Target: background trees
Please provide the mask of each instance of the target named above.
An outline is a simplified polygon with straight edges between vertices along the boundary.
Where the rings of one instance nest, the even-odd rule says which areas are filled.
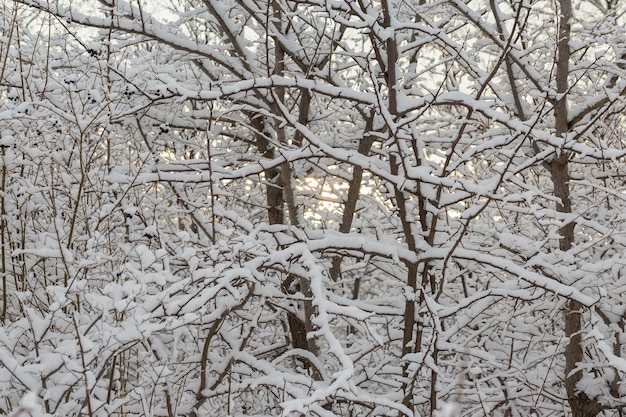
[[[622,200],[622,98],[624,89],[622,5],[615,2],[472,2],[176,1],[170,4],[112,1],[73,3],[24,0],[4,3],[2,24],[1,197],[2,333],[0,351],[3,414],[62,415],[498,415],[622,415],[623,403]]]

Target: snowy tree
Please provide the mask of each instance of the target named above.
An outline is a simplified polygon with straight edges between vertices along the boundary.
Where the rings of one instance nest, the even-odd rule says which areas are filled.
[[[500,415],[621,415],[626,409],[624,342],[623,263],[624,65],[623,4],[611,1],[410,1],[174,0],[170,2],[105,0],[81,1],[18,0],[4,4],[0,26],[1,224],[2,321],[0,343],[0,412],[9,415],[312,415],[329,416]]]

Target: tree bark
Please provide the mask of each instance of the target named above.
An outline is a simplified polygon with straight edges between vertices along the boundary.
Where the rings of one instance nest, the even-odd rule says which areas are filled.
[[[292,171],[288,161],[276,168],[267,173],[272,176],[272,180],[268,182],[267,197],[270,224],[286,224],[284,210],[286,205],[290,224],[295,227],[300,227],[292,182]],[[309,340],[307,334],[314,330],[311,320],[313,313],[313,306],[311,300],[310,282],[304,277],[296,277],[290,274],[283,283],[283,291],[289,295],[299,291],[307,298],[302,302],[303,318],[289,311],[287,316],[292,346],[297,349],[303,349],[317,356],[318,350],[314,340]],[[280,43],[274,38],[274,65],[273,74],[283,76],[285,68],[285,51]],[[282,32],[282,26],[283,12],[278,1],[271,2],[273,24],[277,32]],[[285,87],[275,87],[274,94],[273,110],[276,115],[282,114],[276,101],[284,103]],[[310,370],[313,379],[321,380],[321,373],[305,358],[301,358],[303,365]],[[307,122],[309,104],[305,95],[302,102],[303,106],[300,110],[300,121]],[[276,121],[275,129],[279,143],[287,144],[284,128]],[[270,145],[266,142],[266,151],[270,150]]]
[[[582,378],[582,372],[576,369],[577,365],[584,360],[582,341],[582,304],[570,299],[567,304],[564,313],[565,323],[564,327],[565,335],[570,339],[565,351],[565,384],[567,396],[573,417],[592,417],[597,415],[602,409],[598,402],[577,389],[577,385]],[[572,9],[571,0],[559,0],[560,12],[558,34],[556,76],[556,83],[558,96],[554,108],[556,135],[564,139],[569,132],[567,95],[569,88],[568,78],[569,74],[570,48],[569,43],[571,29]],[[561,213],[572,213],[572,204],[570,194],[569,158],[568,152],[557,150],[557,154],[549,164],[550,172],[554,187],[554,193],[560,200],[556,207],[557,211]],[[571,250],[574,241],[575,223],[568,220],[560,229],[559,249],[564,252]]]

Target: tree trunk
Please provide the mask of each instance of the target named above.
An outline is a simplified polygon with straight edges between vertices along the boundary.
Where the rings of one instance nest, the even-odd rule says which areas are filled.
[[[578,390],[577,385],[582,378],[582,371],[574,371],[579,363],[583,361],[582,330],[582,317],[583,308],[580,303],[570,299],[567,304],[564,314],[565,325],[564,327],[565,335],[570,339],[565,351],[565,384],[567,396],[573,417],[592,417],[597,415],[602,409],[596,400],[588,398],[586,394]],[[567,95],[569,88],[569,71],[570,49],[569,42],[571,29],[572,9],[571,0],[559,0],[560,12],[558,34],[556,77],[557,90],[559,97],[554,106],[556,135],[564,138],[569,131]],[[557,211],[563,213],[572,213],[572,207],[570,193],[569,154],[563,151],[557,154],[549,164],[550,172],[554,187],[554,193],[560,200],[556,207]],[[574,240],[574,232],[575,224],[571,221],[561,226],[559,248],[564,252],[571,250]]]
[[[270,224],[288,224],[285,215],[285,206],[287,206],[291,226],[299,226],[291,181],[292,173],[288,162],[284,162],[280,167],[267,169],[264,173],[267,181],[266,198],[268,209],[268,219]],[[287,294],[292,294],[299,290],[307,299],[303,302],[304,320],[292,312],[287,313],[290,340],[293,348],[305,350],[317,356],[317,350],[314,340],[308,340],[307,335],[313,328],[311,321],[313,309],[310,299],[311,294],[308,280],[302,277],[297,277],[289,275],[282,284],[282,290]],[[274,47],[274,65],[273,74],[282,76],[284,72],[285,53],[279,42],[276,41]],[[274,149],[264,135],[257,135],[257,145],[263,156],[269,159],[274,158]],[[274,1],[272,5],[272,16],[274,26],[279,33],[282,29],[282,11],[278,2]],[[314,379],[321,380],[321,373],[305,358],[301,358],[302,363],[311,373]],[[277,122],[275,128],[278,140],[281,144],[287,142],[284,130]],[[284,103],[285,87],[276,87],[273,99]],[[306,121],[308,110],[308,102],[301,110],[300,121]],[[279,116],[280,112],[278,104],[274,103],[272,110]],[[262,133],[265,127],[260,125],[257,131]],[[251,122],[259,123],[257,118]]]

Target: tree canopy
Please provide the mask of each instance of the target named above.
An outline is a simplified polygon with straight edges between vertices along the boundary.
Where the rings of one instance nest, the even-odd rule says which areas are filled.
[[[444,0],[129,0],[3,0],[0,19],[0,414],[14,416],[489,416],[622,416],[626,411],[625,303],[626,195],[625,181],[626,3],[615,0]]]

